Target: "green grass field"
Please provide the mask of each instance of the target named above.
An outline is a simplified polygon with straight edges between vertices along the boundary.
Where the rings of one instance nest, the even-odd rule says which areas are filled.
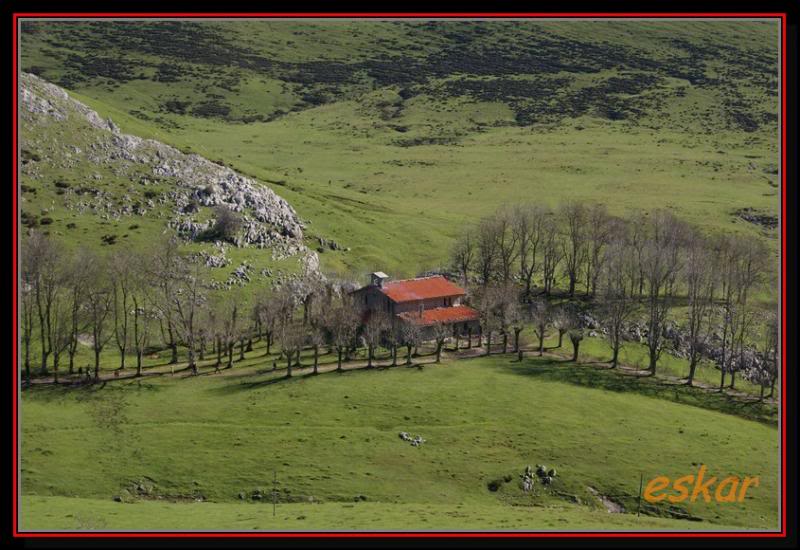
[[[250,502],[253,491],[271,492],[273,472],[277,472],[281,517],[306,516],[301,525],[287,519],[286,528],[327,529],[336,510],[359,499],[348,515],[386,508],[379,521],[363,518],[342,524],[342,528],[413,529],[578,529],[600,527],[605,513],[618,528],[716,529],[721,526],[771,530],[777,525],[778,433],[774,426],[679,402],[625,385],[596,390],[597,380],[582,380],[574,369],[586,369],[531,356],[521,365],[508,356],[453,361],[434,366],[324,374],[285,381],[262,369],[235,369],[224,374],[187,378],[158,377],[115,382],[84,389],[41,387],[24,392],[22,412],[22,528],[80,528],[80,518],[90,518],[99,529],[191,528],[201,524],[206,510],[222,514],[207,528],[282,528],[265,518],[271,507]],[[640,474],[648,478],[663,474],[672,477],[694,473],[702,463],[715,475],[759,476],[761,481],[743,503],[688,503],[669,508],[657,506],[646,512],[662,521],[638,523],[634,510]],[[556,482],[531,496],[517,486],[525,465],[540,463],[557,468]],[[608,514],[588,487],[623,504],[626,514]],[[397,436],[400,430],[422,435],[427,443],[414,448]],[[148,515],[166,506],[180,510],[170,519],[147,520]],[[429,522],[411,524],[405,512],[427,515]],[[185,525],[180,518],[194,508],[202,512]],[[500,488],[493,492],[487,486],[498,479]],[[701,520],[673,519],[676,514]]]

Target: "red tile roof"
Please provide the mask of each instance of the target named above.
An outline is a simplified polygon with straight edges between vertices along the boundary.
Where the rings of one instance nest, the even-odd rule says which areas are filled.
[[[478,320],[480,315],[476,310],[468,306],[462,305],[447,307],[440,307],[423,311],[422,316],[416,311],[410,312],[404,312],[397,315],[402,319],[408,321],[420,326],[429,326],[441,322],[447,324]]]
[[[379,290],[390,299],[397,303],[422,300],[436,298],[453,297],[462,296],[466,294],[464,290],[458,286],[452,283],[442,276],[428,277],[394,281],[386,281]]]

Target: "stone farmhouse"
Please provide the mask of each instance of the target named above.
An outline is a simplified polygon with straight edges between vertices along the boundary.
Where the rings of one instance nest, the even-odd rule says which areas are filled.
[[[366,314],[377,311],[386,312],[395,322],[415,324],[420,328],[424,339],[431,336],[433,326],[440,323],[452,327],[453,334],[465,335],[479,332],[479,313],[474,309],[464,304],[465,290],[440,275],[393,281],[384,272],[371,273],[371,283],[353,292],[355,303],[359,305]]]

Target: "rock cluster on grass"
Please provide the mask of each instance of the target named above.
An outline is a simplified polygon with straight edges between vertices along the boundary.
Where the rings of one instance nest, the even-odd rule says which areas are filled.
[[[419,435],[413,437],[407,432],[400,432],[399,437],[404,441],[409,442],[413,446],[418,447],[425,443],[425,440]]]
[[[776,216],[760,212],[751,207],[745,207],[735,211],[734,214],[744,221],[760,226],[765,229],[772,230],[778,228],[779,221]]]
[[[550,485],[558,474],[555,468],[548,468],[544,465],[540,464],[536,466],[535,473],[539,480],[543,485]]]

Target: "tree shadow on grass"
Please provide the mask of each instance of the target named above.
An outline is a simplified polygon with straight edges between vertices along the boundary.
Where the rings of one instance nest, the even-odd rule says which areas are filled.
[[[777,407],[754,400],[746,401],[712,389],[689,386],[656,377],[624,373],[620,370],[608,368],[606,364],[577,364],[564,360],[538,357],[533,360],[527,359],[521,363],[515,362],[499,367],[515,374],[545,380],[616,392],[628,392],[718,411],[775,426],[777,422]]]

